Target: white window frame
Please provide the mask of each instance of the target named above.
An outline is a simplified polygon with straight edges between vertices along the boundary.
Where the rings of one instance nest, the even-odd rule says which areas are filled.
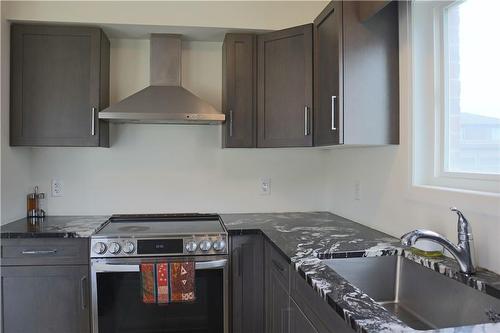
[[[427,4],[434,5],[432,14],[432,18],[428,17],[433,26],[432,30],[433,38],[432,45],[433,49],[432,56],[433,76],[431,80],[433,85],[432,96],[423,95],[418,92],[418,83],[412,75],[412,86],[417,89],[412,91],[412,139],[413,143],[412,154],[412,184],[430,186],[458,190],[484,192],[490,194],[500,195],[500,175],[496,174],[453,172],[446,170],[446,150],[448,137],[447,132],[448,107],[446,99],[448,93],[447,76],[446,17],[446,9],[463,1],[457,0],[443,1],[427,2]],[[416,59],[412,60],[412,70],[413,74],[422,69],[418,67]],[[426,107],[416,100],[428,97],[429,101]],[[433,145],[428,153],[422,153],[422,146],[427,147]],[[412,44],[412,57],[416,58]],[[421,129],[424,124],[432,128]],[[412,35],[411,39],[419,39]],[[418,136],[426,136],[430,138],[423,138]]]

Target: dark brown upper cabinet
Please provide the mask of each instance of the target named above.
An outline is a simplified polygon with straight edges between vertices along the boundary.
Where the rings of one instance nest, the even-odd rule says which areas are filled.
[[[398,48],[398,6],[396,1],[381,7],[375,14],[373,8],[364,10],[362,1],[335,1],[330,3],[314,21],[314,72],[315,76],[314,93],[314,144],[318,146],[343,144],[356,145],[382,145],[399,143],[399,71]],[[370,12],[369,16],[364,22],[359,16],[364,12]]]
[[[299,147],[312,146],[312,129],[313,75],[312,42],[312,24],[308,24],[265,34],[258,36],[258,131],[257,147]]]
[[[393,0],[385,0],[381,1],[365,1],[359,5],[359,17],[361,21],[365,21],[369,19],[383,9],[386,5],[390,4]]]
[[[109,40],[99,28],[13,24],[11,28],[11,88],[10,111],[10,146],[109,146],[108,124],[98,120],[98,112],[109,105]]]
[[[256,147],[256,62],[257,58],[256,51],[256,36],[252,34],[226,34],[223,45],[223,77],[222,100],[222,108],[227,120],[222,126],[222,140],[224,148],[249,148]]]

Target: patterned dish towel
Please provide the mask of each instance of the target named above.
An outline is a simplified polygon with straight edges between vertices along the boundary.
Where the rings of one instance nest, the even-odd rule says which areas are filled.
[[[143,303],[156,303],[156,279],[155,264],[148,263],[140,265],[141,275],[141,279],[142,299]]]
[[[171,289],[170,302],[187,302],[195,300],[195,263],[191,261],[192,262],[184,262],[170,263],[170,283]]]
[[[195,300],[195,263],[191,261],[186,262],[160,263],[145,263],[140,265],[141,277],[142,301],[148,304],[165,304],[173,302],[191,302]]]

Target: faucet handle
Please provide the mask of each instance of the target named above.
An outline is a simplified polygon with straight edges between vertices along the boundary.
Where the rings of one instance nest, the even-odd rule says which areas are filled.
[[[457,231],[458,229],[459,240],[463,240],[461,238],[472,239],[472,229],[470,224],[467,219],[460,210],[455,207],[451,207],[450,210],[456,213],[458,216]]]

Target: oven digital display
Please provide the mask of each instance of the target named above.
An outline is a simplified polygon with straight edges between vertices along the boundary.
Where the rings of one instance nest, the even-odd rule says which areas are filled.
[[[155,239],[151,240],[137,240],[137,254],[168,254],[183,253],[183,239]]]

